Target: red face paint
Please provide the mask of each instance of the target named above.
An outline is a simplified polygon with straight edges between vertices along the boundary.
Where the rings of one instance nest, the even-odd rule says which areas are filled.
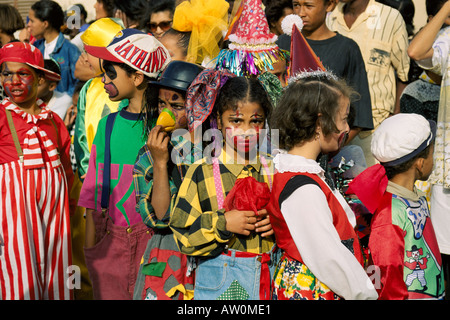
[[[32,91],[35,80],[34,74],[26,68],[21,68],[14,72],[10,71],[6,64],[2,73],[3,77],[3,86],[8,96],[16,103],[20,103],[26,101],[29,97],[30,92]]]
[[[242,130],[237,130],[233,128],[226,128],[226,140],[232,142],[234,149],[240,153],[249,153],[252,149],[256,147],[259,139],[259,130],[256,131],[256,133],[249,134],[247,133],[243,133]]]

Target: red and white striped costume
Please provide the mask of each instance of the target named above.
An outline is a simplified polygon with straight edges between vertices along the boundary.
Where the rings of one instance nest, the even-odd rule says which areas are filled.
[[[69,192],[73,179],[69,156],[70,138],[62,120],[56,116],[38,99],[38,103],[43,110],[35,117],[22,111],[6,98],[0,104],[0,299],[8,300],[17,299],[71,299],[73,290],[68,287],[68,280],[72,273],[68,268],[72,263],[70,225]],[[20,161],[7,120],[6,109],[10,111],[24,157],[24,162]]]

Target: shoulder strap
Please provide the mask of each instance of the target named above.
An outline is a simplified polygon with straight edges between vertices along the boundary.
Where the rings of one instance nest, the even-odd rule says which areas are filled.
[[[224,200],[224,196],[222,188],[222,183],[221,179],[219,163],[218,158],[214,157],[215,158],[212,158],[213,169],[214,185],[215,183],[216,196],[218,205],[218,209],[222,209],[223,207]]]
[[[57,148],[59,153],[62,153],[60,152],[61,148],[60,140],[59,131],[53,117],[50,118],[50,119],[55,130],[57,134],[57,142],[58,148]]]
[[[105,135],[105,151],[104,162],[103,181],[102,188],[101,205],[102,209],[107,209],[109,205],[110,187],[110,176],[111,158],[110,145],[111,135],[113,127],[114,122],[118,112],[115,112],[108,115],[107,117]]]
[[[23,162],[23,152],[19,142],[18,136],[16,131],[12,117],[10,110],[6,109],[5,110],[5,111],[7,118],[8,123],[12,136],[20,161]]]
[[[304,185],[311,184],[317,185],[320,189],[321,188],[319,184],[313,179],[312,178],[302,174],[301,174],[291,177],[290,179],[286,184],[281,192],[278,200],[280,208],[285,199],[286,200],[296,189],[297,189]]]

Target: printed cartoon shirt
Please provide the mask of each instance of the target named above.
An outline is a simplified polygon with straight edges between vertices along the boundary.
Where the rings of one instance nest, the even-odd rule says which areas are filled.
[[[380,211],[385,217],[374,217],[369,245],[374,263],[381,269],[381,286],[380,299],[438,299],[443,297],[445,287],[440,252],[430,217],[429,207],[425,197],[389,182],[387,191],[392,193],[391,215],[389,224],[389,210]]]
[[[131,113],[122,108],[115,120],[111,136],[111,174],[110,191],[109,214],[114,224],[121,226],[126,226],[135,224],[142,221],[141,217],[136,211],[136,201],[135,190],[133,182],[133,169],[137,154],[146,141],[146,137],[143,133],[143,123],[139,118],[139,114]],[[101,211],[101,199],[105,150],[105,135],[106,121],[107,117],[103,117],[99,123],[97,133],[94,139],[91,152],[87,174],[82,187],[78,204],[81,207],[93,209],[99,212]]]

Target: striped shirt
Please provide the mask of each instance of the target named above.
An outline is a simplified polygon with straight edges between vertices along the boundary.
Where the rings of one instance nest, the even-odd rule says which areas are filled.
[[[224,209],[218,209],[218,204],[213,172],[213,165],[204,158],[190,166],[179,189],[175,207],[172,212],[169,224],[174,234],[181,252],[195,256],[215,256],[223,252],[226,247],[240,251],[255,253],[263,253],[268,252],[273,248],[274,240],[273,236],[262,238],[259,233],[253,232],[248,236],[234,234],[226,230],[226,221],[224,215]],[[273,163],[268,160],[269,176],[258,159],[257,163],[248,165],[240,164],[232,164],[228,161],[223,161],[227,157],[224,150],[219,160],[220,176],[225,197],[233,187],[237,179],[252,176],[258,181],[268,183],[273,176]]]
[[[27,299],[73,299],[70,276],[73,275],[71,245],[69,201],[69,189],[74,178],[69,159],[70,137],[61,119],[56,116],[54,126],[48,117],[28,119],[28,114],[12,111],[11,115],[21,148],[25,154],[26,149],[37,150],[39,141],[42,156],[38,158],[44,162],[36,168],[25,167],[25,162],[20,162],[7,120],[5,104],[0,104],[0,259],[0,299],[9,300]],[[61,165],[55,165],[54,149],[47,152],[46,148],[50,146],[50,140],[53,146],[60,144]],[[36,125],[39,130],[33,139],[28,134]],[[26,142],[27,136],[30,141]]]
[[[396,76],[403,82],[407,82],[410,63],[410,59],[407,54],[407,50],[409,43],[405,23],[399,11],[390,7],[377,2],[374,0],[370,0],[366,9],[356,20],[349,29],[344,19],[344,9],[345,3],[339,3],[335,10],[327,16],[327,25],[330,29],[339,33],[356,41],[360,48],[365,63],[368,79],[372,105],[372,112],[375,128],[394,111],[396,99]],[[359,133],[367,136],[371,131]]]

